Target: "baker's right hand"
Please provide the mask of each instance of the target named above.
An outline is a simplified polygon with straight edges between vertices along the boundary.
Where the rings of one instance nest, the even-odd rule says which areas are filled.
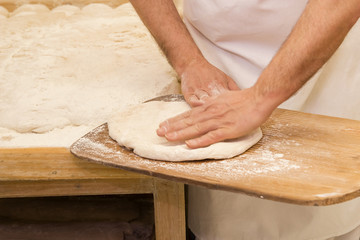
[[[204,59],[202,60],[194,60],[188,64],[184,71],[181,75],[181,89],[187,103],[192,107],[200,106],[206,102],[211,97],[219,95],[225,91],[234,90],[239,90],[239,88],[233,80],[223,72],[214,66]]]

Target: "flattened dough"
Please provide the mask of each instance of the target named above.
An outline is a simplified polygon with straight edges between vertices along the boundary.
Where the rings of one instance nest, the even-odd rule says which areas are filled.
[[[184,102],[175,102],[154,101],[132,106],[115,115],[108,121],[109,135],[121,145],[133,150],[133,152],[143,157],[157,160],[172,161],[184,161],[208,159],[219,159],[230,158],[244,152],[249,148],[260,140],[262,136],[262,132],[260,127],[247,136],[236,139],[230,141],[220,142],[204,148],[194,149],[188,148],[184,142],[176,142],[178,143],[169,142],[164,138],[157,136],[156,131],[160,122],[186,111],[191,108]]]

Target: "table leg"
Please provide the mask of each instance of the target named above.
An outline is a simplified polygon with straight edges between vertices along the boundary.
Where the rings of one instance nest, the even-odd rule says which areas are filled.
[[[155,231],[157,240],[185,240],[186,238],[185,206],[184,184],[160,179],[154,179],[154,198],[155,220]]]

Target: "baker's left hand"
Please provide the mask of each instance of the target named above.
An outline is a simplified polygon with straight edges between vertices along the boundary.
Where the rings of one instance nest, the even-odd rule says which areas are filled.
[[[238,90],[239,88],[236,84],[234,80],[219,69],[208,62],[206,59],[202,58],[202,59],[193,61],[189,63],[181,75],[181,90],[187,103],[192,107],[199,106],[203,104],[212,97],[219,95],[224,92],[231,90]]]
[[[218,96],[212,98],[202,105],[194,108],[184,113],[162,122],[157,130],[158,135],[164,137],[169,141],[185,141],[188,147],[193,148],[198,148],[208,146],[214,143],[228,139],[232,139],[244,136],[260,126],[270,115],[273,109],[264,108],[262,105],[262,100],[257,98],[254,88],[244,89],[245,90],[229,91],[225,92]]]

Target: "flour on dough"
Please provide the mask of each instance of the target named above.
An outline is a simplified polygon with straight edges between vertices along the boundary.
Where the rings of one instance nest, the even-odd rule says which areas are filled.
[[[204,148],[194,149],[188,148],[184,142],[177,143],[169,142],[164,138],[157,136],[156,130],[162,121],[186,111],[191,108],[184,102],[175,102],[153,101],[146,103],[132,106],[110,118],[108,122],[109,132],[110,136],[121,145],[133,150],[133,152],[143,157],[157,160],[174,161],[183,161],[209,159],[218,159],[231,158],[244,152],[249,148],[260,140],[262,136],[262,132],[260,127],[247,136],[236,139],[230,141],[220,142]]]

